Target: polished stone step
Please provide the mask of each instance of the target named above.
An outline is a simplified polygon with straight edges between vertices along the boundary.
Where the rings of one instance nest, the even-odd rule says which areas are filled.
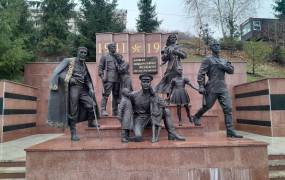
[[[285,160],[285,154],[271,154],[268,156],[269,161],[270,160]],[[285,153],[285,151],[283,152]]]
[[[0,167],[25,167],[25,160],[14,160],[16,161],[12,160],[3,160],[5,161],[0,161]]]
[[[6,179],[10,178],[12,179],[25,178],[26,168],[24,167],[0,167],[0,179]]]
[[[99,121],[100,125],[120,125],[120,123],[117,117],[113,116],[109,116],[105,117],[101,117]],[[182,123],[183,125],[187,125],[190,124],[190,123],[187,117],[183,116],[182,119]],[[176,125],[180,124],[179,123],[177,118],[176,117],[173,121],[174,124]],[[208,118],[212,117],[214,118],[217,116],[205,116]]]
[[[272,171],[277,171],[275,170],[280,171],[285,171],[285,160],[270,160],[269,163],[269,170]]]
[[[218,116],[212,115],[206,115],[208,116],[204,116],[201,118],[202,126],[205,128],[209,131],[215,131],[219,129],[219,121]],[[99,124],[102,125],[106,125],[110,126],[114,125],[115,127],[119,125],[120,125],[120,123],[116,116],[109,116],[107,117],[103,117],[99,120]],[[194,124],[190,123],[187,117],[183,116],[182,119],[182,125],[185,126],[193,125]],[[173,124],[176,126],[178,126],[179,123],[177,118],[174,118],[173,120]]]
[[[203,130],[203,127],[187,126],[183,126],[181,127],[176,127],[176,132],[181,135],[188,137],[198,136],[202,136],[205,134]],[[102,126],[101,130],[100,128],[100,132],[102,135],[102,137],[120,137],[121,135],[121,128],[120,126],[114,127],[115,126],[110,127]],[[88,137],[97,137],[98,135],[96,128],[86,128],[86,133],[83,135],[86,135]],[[151,131],[151,127],[149,127],[144,130],[143,135],[145,137],[151,137],[152,132]],[[160,137],[164,137],[167,136],[167,132],[165,128],[163,127],[160,132]],[[130,136],[134,135],[132,134],[132,132]]]
[[[219,124],[217,116],[203,116],[202,119],[202,126],[194,126],[194,125],[187,122],[183,123],[182,127],[178,125],[178,122],[174,122],[174,125],[177,133],[186,137],[202,136],[206,135],[205,136],[214,134],[217,136],[225,136],[223,132],[221,133],[219,130]],[[121,126],[119,121],[114,117],[105,117],[100,120],[100,132],[102,135],[102,137],[120,137],[121,135]],[[88,137],[98,137],[98,133],[96,128],[89,128],[85,126],[81,127],[81,129],[85,127],[85,131],[79,131],[79,134],[84,135]],[[152,132],[151,131],[151,127],[147,127],[143,133],[144,137],[151,137]],[[164,137],[167,136],[167,132],[162,124],[162,128],[160,133],[160,137]]]
[[[272,180],[285,180],[285,171],[270,171],[269,174],[269,179]]]
[[[269,162],[268,160],[269,172],[269,176],[270,180],[285,180],[285,155],[283,154],[272,154],[268,156]]]

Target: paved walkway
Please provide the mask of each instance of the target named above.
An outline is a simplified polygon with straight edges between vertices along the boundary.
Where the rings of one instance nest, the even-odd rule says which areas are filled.
[[[63,134],[36,134],[38,135],[34,135],[22,138],[15,140],[2,143],[0,143],[0,161],[6,161],[25,160],[26,158],[26,154],[24,150],[25,149],[33,145],[37,144],[53,139],[62,135]]]
[[[268,154],[271,155],[285,155],[285,137],[272,137],[255,134],[241,131],[238,131],[239,134],[242,135],[247,138],[259,141],[261,141],[265,142],[269,144],[268,147]]]
[[[0,161],[10,161],[21,160],[25,160],[26,156],[24,149],[25,149],[33,145],[41,143],[45,141],[53,139],[62,135],[63,134],[38,134],[7,142],[0,144]],[[272,137],[264,136],[246,132],[238,131],[238,133],[242,135],[246,138],[265,142],[269,144],[268,148],[268,152],[270,155],[279,154],[284,154],[285,156],[285,137]]]

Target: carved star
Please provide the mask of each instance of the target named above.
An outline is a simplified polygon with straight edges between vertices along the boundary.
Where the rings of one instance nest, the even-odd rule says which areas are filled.
[[[133,46],[132,47],[133,53],[140,53],[141,47],[140,45],[136,44]]]

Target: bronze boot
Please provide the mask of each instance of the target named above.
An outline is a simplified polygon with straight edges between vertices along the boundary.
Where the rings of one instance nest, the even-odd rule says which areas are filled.
[[[106,110],[106,106],[107,104],[108,98],[103,96],[102,98],[101,107],[101,116],[108,116],[108,114]]]
[[[88,122],[88,127],[100,127],[100,125],[95,123],[95,120],[93,119],[89,119]]]
[[[227,137],[236,138],[243,138],[243,136],[236,134],[235,130],[234,129],[231,115],[225,115],[224,118],[225,116],[225,121],[226,129]]]
[[[193,121],[195,126],[201,126],[201,122],[200,118],[199,118],[195,115],[194,114]]]
[[[176,133],[168,133],[168,140],[175,140],[180,141],[184,141],[187,139],[185,137],[181,136]]]
[[[128,143],[129,139],[129,130],[125,129],[122,129],[121,136],[121,142],[124,143]]]
[[[77,134],[76,130],[75,125],[74,126],[72,122],[70,127],[71,137],[71,141],[79,141],[80,139]]]

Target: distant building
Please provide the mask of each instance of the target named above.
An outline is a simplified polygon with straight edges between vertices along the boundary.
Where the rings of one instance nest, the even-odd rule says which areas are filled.
[[[270,41],[278,43],[284,46],[285,44],[285,20],[277,19],[256,18],[250,18],[240,25],[241,35],[241,39],[242,41],[255,40],[259,40]]]
[[[29,6],[29,10],[31,15],[30,19],[34,24],[35,28],[39,28],[40,26],[40,19],[43,14],[41,8],[41,3],[44,1],[42,0],[26,0]],[[119,9],[115,12],[117,16],[119,21],[121,21],[126,27],[127,19],[127,10],[121,9]],[[79,34],[79,30],[75,18],[70,18],[67,23],[68,23],[70,33]],[[78,9],[79,8],[75,8],[74,14],[75,13],[79,14],[80,17],[82,17],[81,11],[80,13]]]
[[[40,6],[43,0],[27,0],[28,5],[30,14],[30,19],[33,23],[35,28],[39,28],[40,26],[40,19],[43,14],[40,8]]]
[[[125,27],[127,23],[127,10],[123,9],[117,9],[119,10],[115,10],[117,11],[115,12],[118,18],[119,20],[120,18],[120,20],[124,25]]]
[[[27,0],[27,2],[29,6],[30,16],[31,14],[30,19],[33,23],[35,28],[40,28],[40,21],[43,14],[41,8],[41,2],[42,4],[43,0]],[[68,20],[69,31],[73,33],[78,34],[78,27],[77,27],[75,18],[72,18]]]

